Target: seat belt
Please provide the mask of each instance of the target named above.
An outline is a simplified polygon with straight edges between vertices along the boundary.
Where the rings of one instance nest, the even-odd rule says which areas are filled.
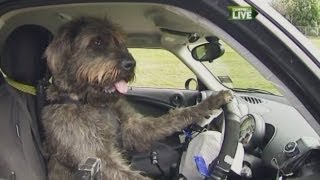
[[[36,95],[36,88],[32,86],[20,83],[11,79],[7,77],[5,79],[8,84],[18,90],[32,95]]]

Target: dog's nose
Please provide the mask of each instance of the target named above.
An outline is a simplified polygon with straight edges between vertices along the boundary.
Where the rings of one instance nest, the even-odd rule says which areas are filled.
[[[122,61],[121,65],[124,70],[131,70],[135,65],[135,61],[127,59],[126,59]]]

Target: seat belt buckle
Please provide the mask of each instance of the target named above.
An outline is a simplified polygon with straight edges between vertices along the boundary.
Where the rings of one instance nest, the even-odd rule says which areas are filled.
[[[78,180],[100,180],[102,179],[101,164],[101,159],[99,158],[95,158],[89,157],[83,164],[79,164],[75,179]]]

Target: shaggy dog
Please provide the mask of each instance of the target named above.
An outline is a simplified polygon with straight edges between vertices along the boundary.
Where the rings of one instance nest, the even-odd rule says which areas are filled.
[[[209,97],[199,104],[195,106],[183,108],[177,108],[160,117],[144,117],[129,106],[123,95],[128,89],[127,83],[134,79],[135,60],[127,49],[121,32],[118,27],[107,20],[90,17],[82,17],[70,21],[61,27],[52,42],[48,47],[45,54],[47,58],[49,68],[53,76],[53,82],[47,90],[47,98],[51,103],[43,109],[43,122],[46,138],[45,147],[49,155],[48,166],[48,179],[53,180],[64,180],[73,179],[79,164],[83,163],[88,157],[97,157],[101,159],[102,180],[133,180],[150,179],[143,176],[137,171],[131,170],[122,153],[126,150],[145,150],[154,142],[181,130],[188,125],[201,120],[213,111],[232,100],[232,94],[228,91],[220,91],[218,95]]]

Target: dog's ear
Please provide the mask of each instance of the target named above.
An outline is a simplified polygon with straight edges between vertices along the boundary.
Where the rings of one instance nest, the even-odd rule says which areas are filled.
[[[47,59],[47,63],[49,68],[53,75],[61,71],[65,63],[70,57],[72,53],[72,44],[75,38],[79,32],[81,28],[81,23],[82,23],[81,19],[76,19],[78,20],[73,20],[61,26],[58,32],[53,40],[47,48],[44,55]]]
[[[61,71],[61,67],[62,68],[66,58],[68,58],[68,52],[70,52],[71,48],[71,42],[67,39],[69,38],[67,34],[69,34],[66,32],[61,32],[60,34],[59,32],[47,48],[44,55],[47,59],[47,63],[50,70],[52,74],[55,74]]]

